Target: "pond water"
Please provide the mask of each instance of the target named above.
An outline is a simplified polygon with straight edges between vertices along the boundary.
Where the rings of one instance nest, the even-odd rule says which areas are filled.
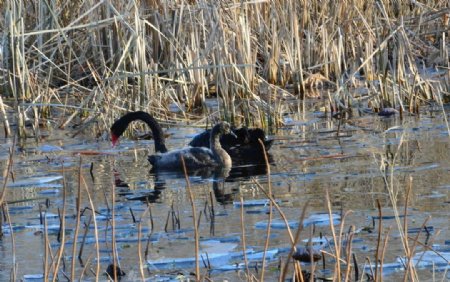
[[[323,113],[311,113],[301,119],[294,115],[286,117],[286,126],[270,137],[275,140],[270,152],[273,162],[270,167],[271,190],[274,198],[287,218],[293,233],[297,230],[302,208],[308,204],[298,246],[306,246],[309,238],[313,238],[314,248],[335,253],[326,198],[329,192],[334,226],[338,232],[343,215],[347,212],[343,232],[347,233],[352,225],[355,231],[351,245],[362,273],[367,257],[374,261],[378,232],[378,200],[383,214],[383,241],[389,229],[384,270],[385,281],[403,277],[402,260],[404,253],[392,203],[394,200],[403,225],[407,187],[411,186],[407,210],[408,236],[419,240],[415,250],[418,278],[426,280],[436,276],[438,280],[450,278],[447,270],[450,253],[449,219],[450,169],[449,132],[442,113],[424,110],[421,116],[395,117],[386,118],[369,113],[349,120],[336,132],[338,121],[323,117]],[[3,222],[4,235],[0,242],[0,281],[9,280],[14,262],[18,279],[39,280],[45,261],[50,265],[58,250],[59,213],[63,214],[64,188],[66,193],[64,260],[60,261],[59,275],[70,274],[76,217],[76,199],[79,187],[80,151],[81,156],[81,208],[88,208],[82,213],[76,253],[83,244],[81,260],[75,259],[77,280],[84,269],[83,280],[93,280],[97,262],[95,231],[87,190],[95,207],[101,272],[113,261],[111,217],[109,210],[114,209],[116,247],[121,269],[127,273],[121,281],[140,280],[142,267],[146,278],[167,281],[194,271],[194,233],[192,211],[184,175],[152,173],[146,158],[153,150],[153,141],[133,141],[123,138],[119,146],[113,149],[108,141],[91,141],[69,138],[67,132],[54,130],[38,145],[31,138],[23,150],[15,150],[6,198],[13,231],[13,237],[4,217]],[[268,178],[265,167],[248,167],[232,171],[228,178],[192,174],[189,179],[195,205],[200,239],[200,253],[204,259],[207,253],[212,270],[210,274],[213,279],[233,281],[244,277],[242,232],[241,210],[244,218],[246,254],[251,273],[260,278],[262,253],[266,238],[268,219],[267,197],[259,186],[268,191]],[[265,278],[271,280],[278,278],[280,260],[284,261],[291,245],[287,230],[278,211],[274,208]],[[169,149],[183,147],[200,130],[188,127],[166,129],[171,136],[167,139]],[[8,149],[13,141],[3,139],[0,152],[0,167],[5,174],[7,167]],[[333,269],[333,259],[325,255],[325,269]],[[327,276],[320,261],[318,275]],[[49,246],[47,259],[44,250],[45,244]],[[201,261],[202,274],[207,273]],[[47,232],[42,224],[44,215]],[[142,250],[140,260],[138,241]],[[148,254],[144,253],[148,242]]]

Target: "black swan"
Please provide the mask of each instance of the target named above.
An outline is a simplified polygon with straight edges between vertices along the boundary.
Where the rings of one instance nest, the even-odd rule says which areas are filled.
[[[112,142],[114,146],[117,142],[119,137],[125,130],[130,122],[137,120],[141,120],[148,124],[152,131],[155,144],[155,152],[160,154],[151,155],[147,158],[155,169],[160,170],[171,170],[182,169],[182,164],[181,157],[183,157],[186,168],[193,169],[208,167],[214,168],[223,167],[228,168],[232,166],[232,162],[230,157],[226,151],[221,147],[219,139],[223,135],[232,133],[230,125],[226,122],[221,122],[214,126],[210,133],[210,148],[200,147],[189,147],[168,152],[165,145],[165,141],[162,129],[156,120],[150,114],[140,111],[136,112],[130,112],[119,119],[112,125],[111,130]]]
[[[233,133],[238,137],[235,138],[230,134],[223,135],[220,140],[223,149],[225,149],[232,159],[234,164],[265,163],[264,152],[259,141],[262,139],[266,153],[270,149],[273,142],[273,140],[268,140],[263,129],[259,128],[252,128],[243,127],[236,129],[232,129]],[[194,137],[189,144],[191,147],[209,147],[209,139],[210,129],[208,129]]]
[[[258,140],[259,138],[263,141],[266,151],[268,151],[272,144],[273,140],[267,140],[265,134],[264,130],[260,128],[252,128],[243,127],[236,129],[232,129],[233,133],[238,137],[236,138],[229,134],[223,135],[220,140],[220,142],[223,148],[228,151],[231,150],[235,150],[238,148],[256,147],[260,148],[260,144]],[[211,129],[208,129],[203,132],[195,136],[191,141],[189,145],[193,147],[209,147],[209,136]]]

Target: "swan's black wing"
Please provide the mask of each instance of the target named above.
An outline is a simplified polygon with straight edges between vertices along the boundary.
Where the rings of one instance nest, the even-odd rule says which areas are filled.
[[[209,148],[210,146],[210,129],[209,129],[197,135],[190,141],[189,146],[196,147],[204,147]]]
[[[248,135],[248,131],[246,127],[244,127],[237,129],[232,129],[236,136],[234,136],[231,134],[225,134],[221,136],[220,141],[222,147],[226,150],[232,147],[240,145],[246,144],[250,141],[250,136]],[[210,148],[210,134],[212,130],[208,129],[203,132],[197,135],[190,141],[189,146],[196,147],[203,147]]]
[[[233,130],[237,137],[237,138],[229,134],[223,135],[220,141],[223,149],[225,149],[232,159],[234,163],[265,163],[264,156],[264,152],[258,140],[263,140],[265,151],[269,151],[273,143],[273,140],[267,140],[264,131],[260,128],[251,128],[241,127]],[[195,136],[188,145],[194,147],[205,147],[209,148],[210,130],[205,130],[205,131]]]
[[[247,165],[264,164],[266,163],[265,158],[265,154],[267,154],[268,160],[271,165],[273,162],[273,158],[269,152],[264,152],[261,147],[257,148],[256,146],[251,146],[245,145],[247,146],[238,146],[232,148],[228,151],[233,163],[233,166],[238,165]]]
[[[260,128],[250,128],[252,129],[248,129],[249,142],[246,144],[251,146],[256,147],[260,146],[259,139],[263,141],[265,150],[267,151],[271,148],[273,141],[274,140],[268,140],[265,134],[264,130],[263,130]]]

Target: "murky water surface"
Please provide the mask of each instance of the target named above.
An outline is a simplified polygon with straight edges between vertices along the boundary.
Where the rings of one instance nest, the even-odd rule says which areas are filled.
[[[404,254],[392,201],[396,204],[401,226],[404,222],[406,190],[411,187],[407,209],[408,236],[419,240],[416,248],[419,278],[450,277],[444,273],[450,254],[449,206],[450,184],[450,157],[448,129],[441,113],[423,113],[421,117],[385,118],[370,114],[351,119],[337,131],[337,121],[325,118],[319,112],[302,119],[294,116],[285,117],[287,125],[274,135],[275,141],[270,153],[274,163],[270,166],[272,193],[295,235],[303,206],[308,206],[298,246],[305,246],[311,237],[315,248],[335,253],[326,200],[328,190],[336,233],[343,216],[347,212],[342,232],[347,233],[352,228],[357,231],[352,240],[352,248],[362,273],[366,257],[374,261],[379,225],[377,201],[381,204],[383,216],[382,241],[388,233],[384,273],[386,280],[403,277],[402,261]],[[71,139],[62,131],[54,131],[39,145],[30,140],[24,151],[16,150],[6,196],[13,236],[4,217],[3,222],[4,235],[0,243],[0,281],[9,279],[14,261],[19,279],[37,277],[43,274],[44,260],[49,265],[58,252],[59,214],[65,213],[64,260],[60,262],[60,268],[70,275],[74,238],[77,192],[81,189],[82,214],[75,255],[79,256],[79,247],[83,246],[81,260],[76,259],[77,278],[85,268],[83,279],[93,279],[99,255],[102,273],[112,261],[113,235],[121,267],[126,273],[125,280],[133,281],[141,277],[140,268],[148,279],[171,279],[194,270],[194,233],[192,211],[185,178],[181,175],[151,173],[146,157],[153,152],[153,141],[133,141],[123,138],[119,147],[112,149],[109,142],[86,141],[80,138]],[[210,262],[212,278],[236,280],[243,276],[243,246],[241,222],[241,209],[244,216],[246,256],[251,266],[250,272],[259,277],[263,250],[267,235],[268,213],[267,198],[258,185],[269,191],[268,177],[264,168],[247,167],[233,170],[228,178],[200,175],[190,176],[190,187],[194,199],[200,239],[200,252],[206,262],[206,252]],[[274,279],[279,276],[278,265],[281,257],[284,262],[291,244],[286,227],[278,211],[274,209],[265,277]],[[199,129],[189,128],[171,128],[166,131],[172,135],[167,141],[169,149],[183,147]],[[11,140],[2,140],[0,154],[0,168],[5,172]],[[333,260],[327,255],[325,268],[333,269]],[[94,224],[89,196],[96,211]],[[111,226],[112,215],[115,219],[114,235]],[[95,245],[96,239],[100,245],[98,256]],[[433,248],[439,255],[426,249],[424,245]],[[81,164],[81,188],[78,174]],[[84,153],[80,162],[79,151]]]

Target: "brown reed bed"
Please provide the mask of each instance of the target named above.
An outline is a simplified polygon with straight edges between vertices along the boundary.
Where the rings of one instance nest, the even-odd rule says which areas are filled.
[[[7,136],[11,135],[11,123],[21,137],[28,135],[38,136],[40,127],[49,125],[48,120],[54,121],[58,127],[76,126],[80,129],[93,128],[99,133],[125,110],[147,110],[163,120],[181,122],[204,116],[212,116],[239,124],[259,124],[269,129],[280,125],[282,113],[287,110],[284,100],[291,97],[305,98],[310,94],[307,89],[326,87],[333,94],[329,110],[335,113],[358,104],[360,100],[376,110],[390,106],[404,112],[417,112],[419,106],[428,101],[448,101],[449,87],[448,43],[449,15],[448,1],[395,2],[385,0],[344,2],[326,1],[258,1],[254,2],[162,1],[96,1],[54,2],[50,5],[43,2],[1,2],[2,68],[0,114]],[[207,97],[217,97],[221,106],[214,110],[206,107]],[[356,97],[347,90],[354,87],[367,88],[365,97]],[[31,124],[32,132],[25,130],[26,123]],[[423,71],[433,67],[441,72]],[[181,110],[176,115],[172,108]]]

